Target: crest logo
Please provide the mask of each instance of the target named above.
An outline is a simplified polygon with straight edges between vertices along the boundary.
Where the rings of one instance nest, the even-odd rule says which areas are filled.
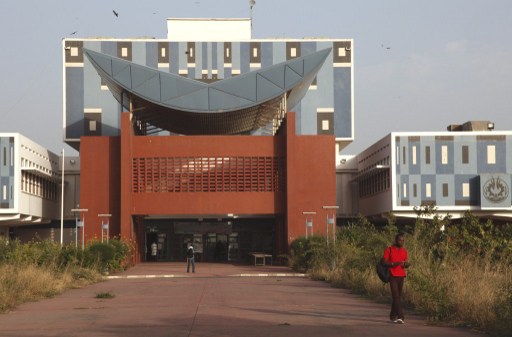
[[[504,180],[499,177],[490,177],[492,178],[486,181],[483,187],[483,194],[485,198],[489,201],[493,203],[499,203],[503,201],[508,197],[509,193],[509,188],[507,184]]]

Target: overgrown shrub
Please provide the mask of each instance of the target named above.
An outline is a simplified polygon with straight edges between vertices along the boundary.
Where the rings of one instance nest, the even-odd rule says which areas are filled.
[[[428,316],[428,320],[475,327],[499,336],[506,336],[512,329],[512,226],[509,224],[498,226],[489,221],[482,221],[469,212],[457,223],[448,216],[439,216],[433,206],[417,210],[418,216],[414,225],[400,226],[391,216],[389,225],[377,228],[365,219],[361,218],[338,231],[335,245],[327,243],[316,237],[300,238],[292,243],[293,266],[298,269],[310,273],[314,279],[325,279],[337,286],[349,288],[356,292],[381,300],[390,301],[389,289],[376,276],[375,265],[382,256],[386,247],[393,243],[395,235],[400,231],[405,233],[405,246],[409,253],[409,259],[412,265],[408,272],[404,297],[404,301],[408,307]]]
[[[8,240],[4,237],[0,237],[0,313],[22,302],[53,296],[68,288],[79,287],[101,279],[100,273],[107,271],[119,271],[124,269],[131,253],[131,245],[123,240],[113,239],[109,243],[91,242],[83,250],[73,244],[62,246],[52,241],[35,239],[28,243],[21,243],[16,240]]]

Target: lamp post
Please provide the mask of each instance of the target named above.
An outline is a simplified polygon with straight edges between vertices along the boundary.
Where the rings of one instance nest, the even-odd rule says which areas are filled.
[[[108,244],[109,238],[109,218],[113,215],[111,214],[97,214],[99,215],[97,216],[101,218],[101,234],[102,244],[104,241],[104,232],[106,229],[107,233],[106,238]],[[105,223],[103,218],[106,218],[106,222]]]
[[[329,210],[334,210],[340,209],[339,208],[339,206],[322,206],[324,207],[322,208],[326,210],[326,232],[327,244],[329,244],[329,225],[333,226],[332,227],[333,239],[333,243],[335,243],[335,238],[336,240],[335,233],[336,224],[335,226],[336,210],[333,214],[332,217],[329,217]]]
[[[311,236],[313,233],[313,215],[316,215],[316,212],[306,211],[302,212],[303,215],[306,215],[306,228],[305,226],[306,232],[306,240],[308,237],[308,229],[311,228]],[[309,215],[309,220],[308,218]]]
[[[61,248],[63,245],[63,228],[64,228],[63,224],[64,220],[63,221],[64,213],[64,186],[65,166],[65,156],[64,149],[62,149],[62,162],[61,183],[61,212],[60,233],[60,240]]]
[[[250,22],[251,36],[252,39],[252,26],[253,12],[253,8],[256,3],[256,1],[254,0],[249,0],[250,10]]]
[[[82,249],[86,248],[85,247],[85,231],[84,233],[85,225],[85,213],[82,218],[80,213],[84,213],[88,211],[88,209],[81,208],[78,208],[74,209],[70,209],[72,210],[70,211],[75,213],[76,230],[75,228],[75,240],[76,248],[78,245],[78,228],[81,227],[82,229]],[[77,212],[79,216],[77,219],[76,214]],[[82,220],[77,220],[80,218]]]

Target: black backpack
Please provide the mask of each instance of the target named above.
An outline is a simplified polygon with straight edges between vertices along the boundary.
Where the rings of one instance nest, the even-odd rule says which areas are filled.
[[[376,267],[377,274],[381,281],[385,283],[387,283],[390,281],[391,275],[388,266],[384,265],[384,258],[381,258],[377,264]],[[391,255],[391,247],[389,247],[390,251],[390,257]]]

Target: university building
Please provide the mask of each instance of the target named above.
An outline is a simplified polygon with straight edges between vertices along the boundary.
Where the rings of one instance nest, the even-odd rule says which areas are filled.
[[[106,38],[64,39],[63,48],[65,142],[80,151],[81,167],[80,208],[85,209],[85,241],[101,235],[100,224],[89,225],[88,218],[97,220],[97,214],[109,214],[110,233],[133,240],[137,247],[137,261],[147,261],[150,243],[158,242],[158,260],[183,260],[185,243],[193,241],[203,261],[244,259],[248,252],[264,252],[275,256],[287,252],[289,243],[305,233],[303,212],[310,211],[335,219],[336,207],[336,154],[353,140],[353,104],[352,39],[251,39],[250,19],[169,19],[167,39],[112,39]],[[320,226],[314,229],[317,234],[324,234],[327,228]]]
[[[288,252],[289,244],[296,238],[307,234],[331,235],[334,227],[361,215],[375,222],[385,222],[389,213],[401,221],[411,221],[417,216],[416,208],[434,204],[440,213],[459,218],[469,209],[479,217],[508,221],[512,214],[510,191],[512,170],[512,131],[495,131],[492,122],[470,122],[460,125],[450,125],[444,132],[392,132],[357,155],[341,155],[343,149],[354,140],[353,40],[346,39],[252,39],[250,19],[168,19],[168,38],[81,38],[62,40],[64,141],[80,152],[80,158],[62,158],[17,133],[0,133],[0,234],[27,241],[36,236],[59,240],[61,225],[64,243],[82,243],[109,235],[132,240],[136,248],[136,262],[154,260],[148,247],[157,242],[157,261],[183,261],[187,243],[193,242],[201,261],[244,261],[250,252],[261,252],[275,257]]]
[[[478,217],[506,221],[512,217],[512,207],[510,192],[512,169],[512,131],[494,131],[494,123],[486,121],[475,121],[459,125],[450,125],[447,132],[392,132],[356,156],[344,158],[344,164],[338,164],[338,174],[345,177],[352,185],[345,185],[357,202],[355,212],[377,221],[385,219],[388,213],[392,213],[395,217],[404,219],[417,217],[416,209],[422,206],[435,205],[440,214],[449,215],[455,219],[462,217],[467,209]]]

